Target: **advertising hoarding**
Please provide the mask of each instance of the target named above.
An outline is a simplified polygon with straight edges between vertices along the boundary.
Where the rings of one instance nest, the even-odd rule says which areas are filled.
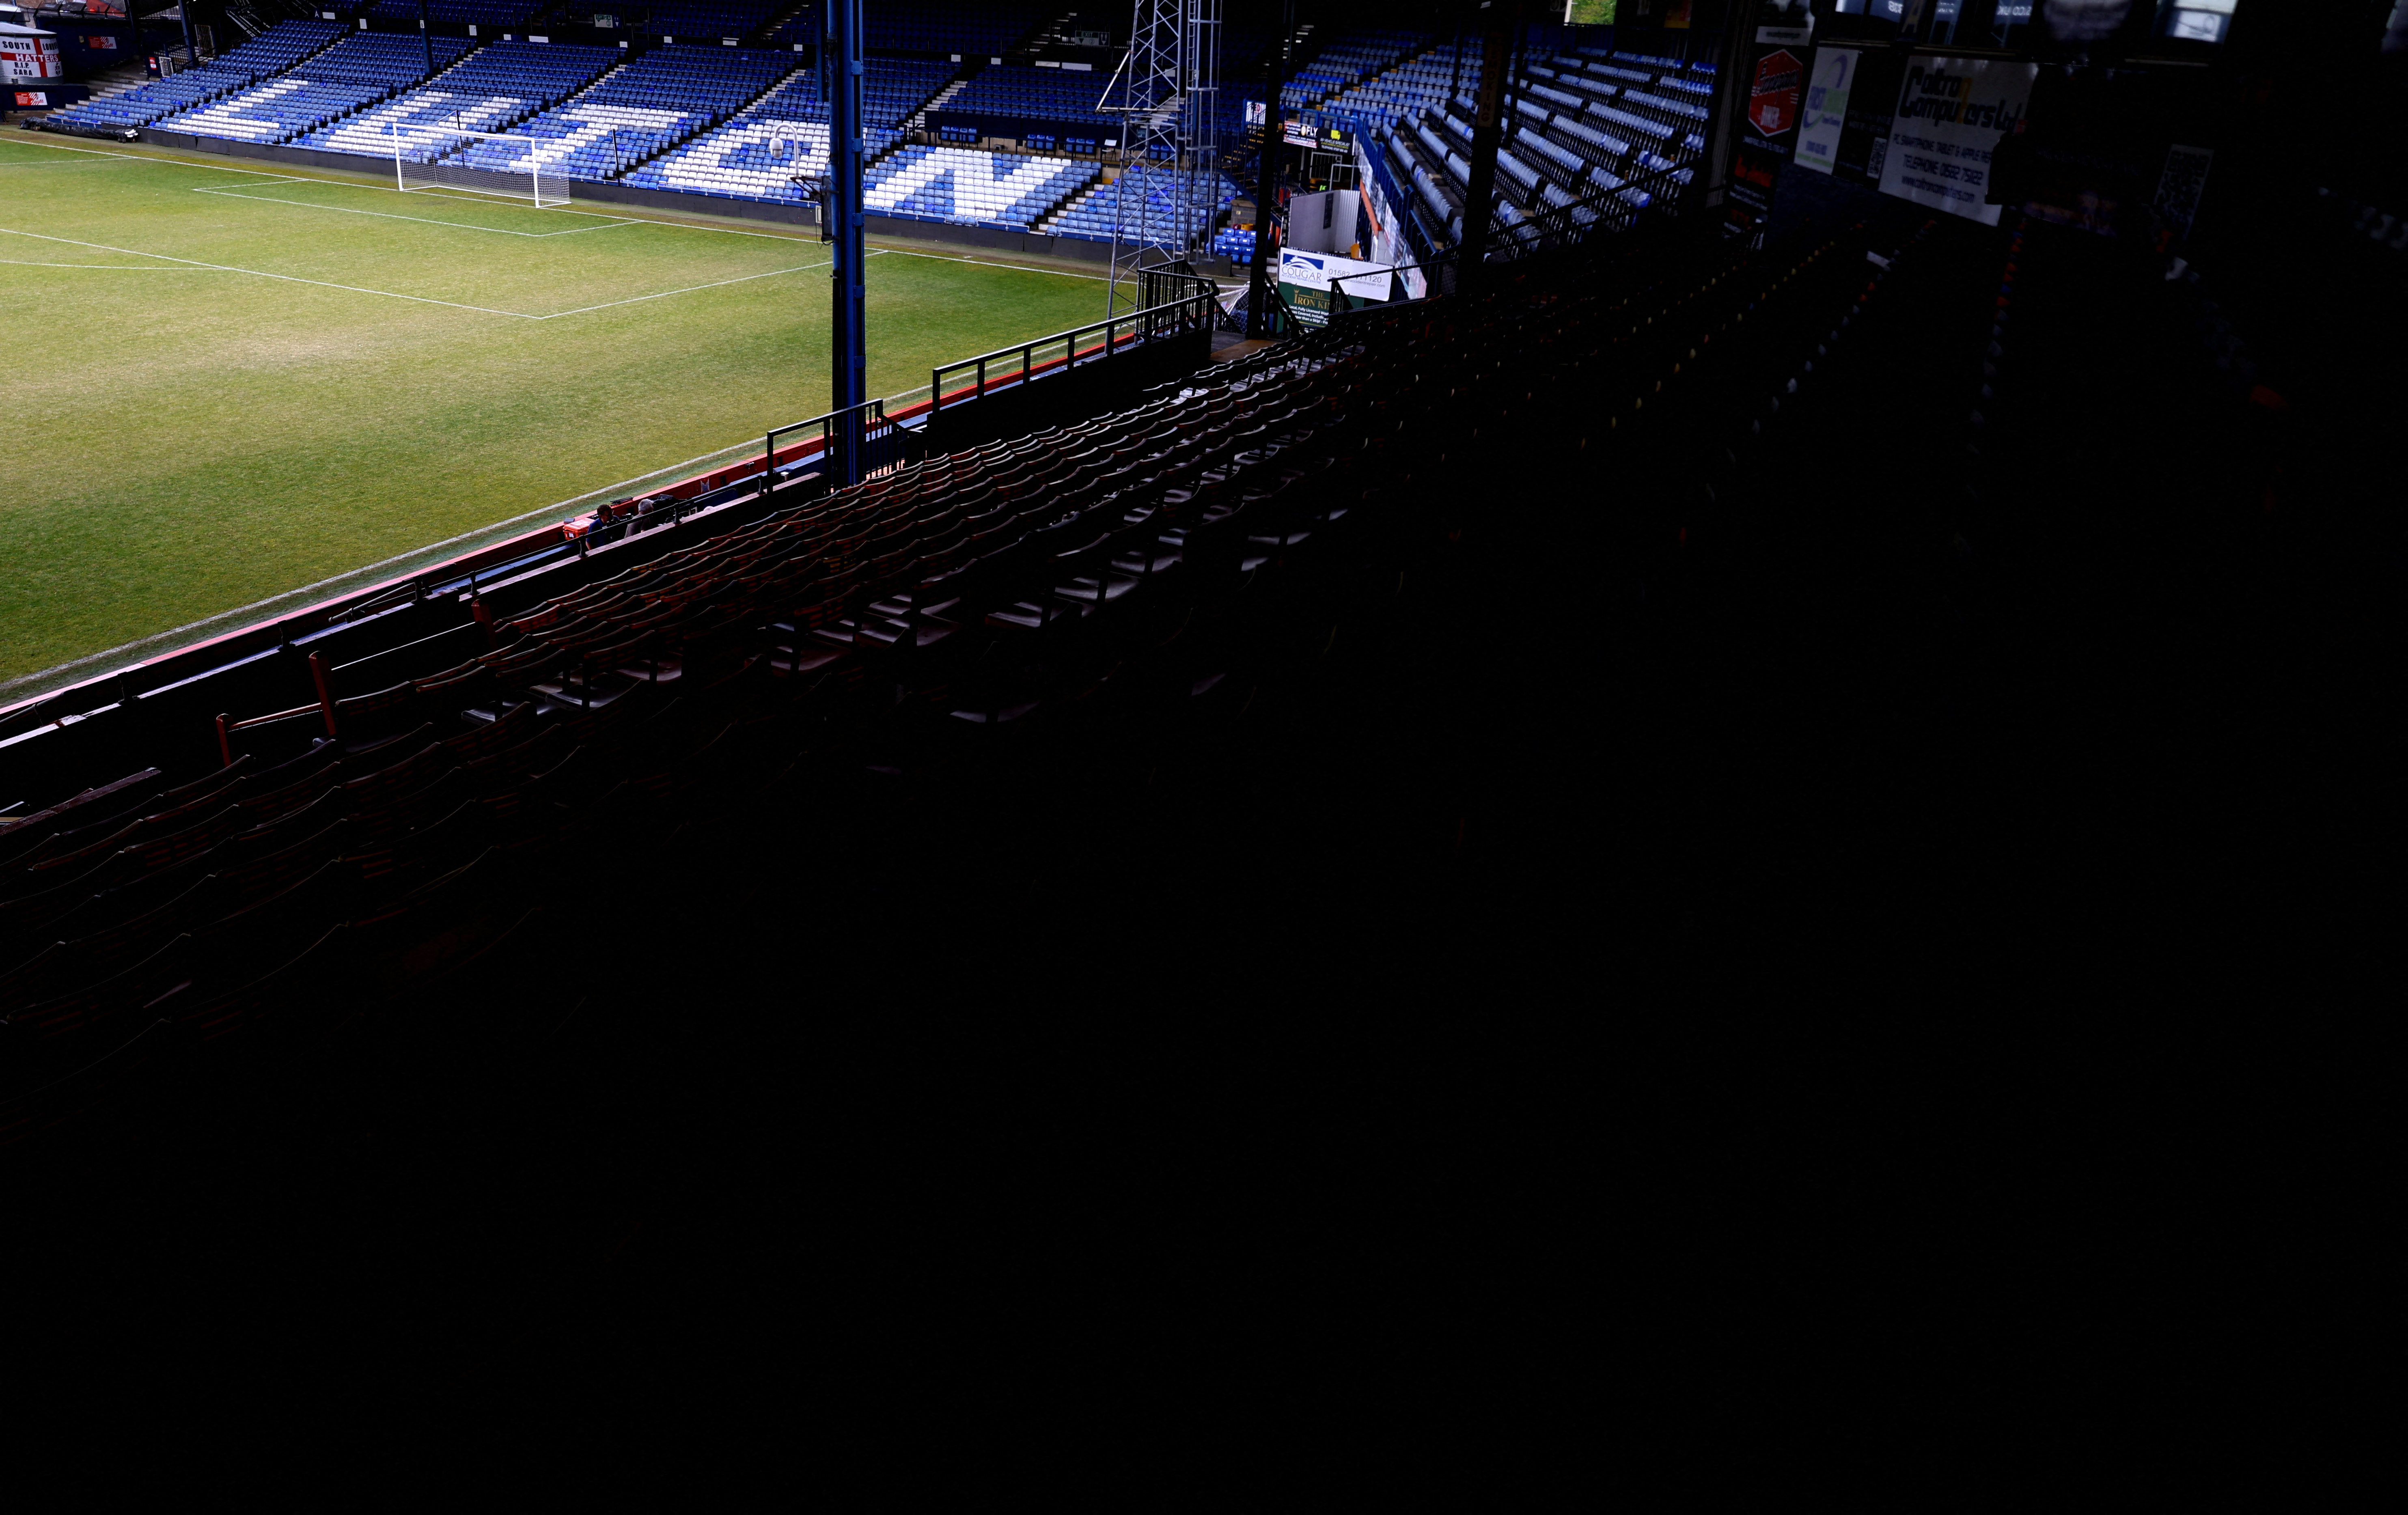
[[[1991,225],[1999,223],[2001,206],[1988,203],[1990,161],[2000,140],[2025,114],[2038,64],[1918,54],[1910,59],[1899,96],[1880,180],[1882,193]]]

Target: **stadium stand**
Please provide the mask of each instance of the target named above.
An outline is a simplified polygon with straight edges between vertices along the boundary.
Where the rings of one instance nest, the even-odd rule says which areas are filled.
[[[734,121],[624,174],[624,182],[638,187],[800,204],[810,198],[792,178],[824,174],[827,165],[827,107],[819,100],[817,79],[809,72],[792,78],[739,113]],[[945,65],[889,59],[867,60],[864,93],[868,150],[874,157],[902,140],[896,124],[912,114],[951,74]]]
[[[1125,236],[1136,231],[1142,216],[1146,223],[1157,227],[1170,224],[1175,206],[1173,191],[1158,183],[1149,187],[1143,207],[1117,182],[1098,184],[1064,206],[1038,228],[1054,235],[1080,240],[1111,242],[1117,223]],[[1209,223],[1226,212],[1240,193],[1237,184],[1225,175],[1215,174],[1193,185],[1195,215]]]
[[[366,971],[526,869],[598,842],[753,750],[761,721],[859,719],[882,688],[914,690],[908,720],[880,722],[879,750],[908,768],[955,752],[1073,695],[1097,665],[1122,664],[1108,706],[1129,713],[1209,704],[1228,643],[1202,636],[1130,663],[1169,625],[1245,616],[1393,538],[1433,497],[1411,484],[1426,461],[1400,440],[1527,412],[1539,393],[1558,395],[1565,435],[1624,450],[1748,444],[1725,427],[1727,395],[1777,387],[1808,344],[1866,320],[1863,278],[1825,244],[1756,265],[1743,262],[1616,292],[1543,267],[1440,324],[1410,307],[1364,312],[1312,336],[1167,386],[1107,415],[896,467],[862,484],[756,513],[751,524],[647,557],[638,537],[626,569],[590,574],[579,559],[491,594],[488,618],[318,672],[320,698],[291,712],[220,724],[218,766],[194,775],[158,761],[0,831],[0,923],[14,965],[0,979],[16,1031],[63,1058],[86,1054],[132,1028],[136,1007],[213,1028],[241,1023],[308,981]],[[1624,529],[1644,544],[1669,538],[1671,521],[1638,501]],[[728,720],[757,724],[730,744]]]
[[[161,128],[199,136],[267,143],[284,143],[334,121],[352,115],[429,78],[424,59],[430,47],[438,71],[469,50],[474,43],[440,36],[430,40],[393,34],[355,33],[263,85],[157,121]]]
[[[1397,30],[1367,30],[1348,33],[1331,39],[1308,64],[1297,70],[1283,87],[1282,105],[1290,110],[1318,107],[1359,83],[1384,73],[1430,45],[1432,38],[1423,33]]]
[[[1527,237],[1532,220],[1557,211],[1619,230],[1692,184],[1705,150],[1705,106],[1695,102],[1711,98],[1711,66],[1624,52],[1592,57],[1574,52],[1533,57],[1510,81],[1508,122],[1498,158],[1491,223],[1511,237]],[[1401,112],[1370,111],[1358,118],[1371,129],[1407,202],[1405,209],[1412,240],[1425,257],[1459,243],[1469,182],[1473,100],[1466,93]],[[1408,65],[1414,82],[1396,95],[1426,101],[1453,64],[1447,47]]]
[[[517,28],[552,7],[549,0],[425,0],[425,16],[436,24],[475,26],[480,36],[494,36]],[[407,29],[413,29],[421,16],[421,0],[375,0],[366,14],[379,21],[400,23]]]
[[[1025,229],[1066,197],[1098,176],[1099,169],[1092,163],[1043,156],[999,153],[972,149],[912,145],[882,160],[869,172],[863,198],[867,209],[886,215],[951,222],[965,222]]]
[[[1027,6],[925,3],[922,0],[899,0],[866,8],[864,45],[872,51],[944,57],[953,62],[1002,56],[1047,18],[1047,13]]]
[[[762,40],[767,45],[796,51],[804,51],[816,48],[820,40],[824,21],[817,0],[810,0],[793,14],[780,21]]]
[[[665,0],[649,7],[648,18],[635,24],[647,34],[680,40],[741,39],[765,24],[776,7],[771,0]]]
[[[302,136],[296,145],[326,150],[391,158],[398,136],[405,155],[417,162],[431,162],[457,150],[463,142],[458,131],[507,131],[536,113],[566,100],[605,70],[618,65],[626,55],[615,49],[506,41],[487,44],[421,88],[334,125]]]
[[[1410,50],[1399,63],[1366,75],[1312,106],[1314,110],[1353,129],[1366,132],[1392,127],[1403,117],[1443,102],[1460,77],[1459,64],[1467,63],[1475,71],[1479,65],[1476,48],[1464,49],[1453,41],[1422,50],[1426,38],[1412,37],[1401,43]],[[1391,43],[1358,50],[1373,58],[1384,54]]]
[[[115,95],[91,99],[51,113],[43,124],[55,131],[117,131],[143,125],[225,96],[295,65],[343,34],[336,23],[319,21],[284,21],[207,64]]]
[[[1071,150],[1093,152],[1097,142],[1118,137],[1118,121],[1098,114],[1096,107],[1107,79],[1098,74],[1007,64],[982,69],[945,102],[941,111],[948,118],[992,117],[1009,124],[1010,130],[982,131],[968,125],[950,129],[967,134],[958,139],[973,142],[982,136],[1020,136],[1023,122],[1041,122],[1059,127],[1059,135],[1088,145]]]
[[[794,67],[793,54],[755,50],[664,45],[614,70],[561,107],[513,125],[513,132],[551,139],[531,150],[516,143],[478,142],[448,160],[465,166],[523,173],[532,162],[576,179],[613,179],[698,132],[725,121]]]
[[[2323,528],[2300,544],[2186,447],[2259,408],[2231,394],[2070,507],[2050,497],[2129,447],[2130,432],[2061,425],[2081,406],[2145,403],[2144,427],[2200,406],[2213,363],[2091,366],[2152,323],[2116,311],[2181,296],[2155,266],[2082,295],[2106,249],[2070,233],[1969,237],[1906,223],[1736,256],[1689,242],[1656,259],[1541,269],[1460,304],[1350,317],[1337,329],[982,449],[961,449],[764,519],[762,531],[626,580],[498,607],[505,656],[633,625],[642,605],[755,623],[718,656],[595,675],[597,709],[524,696],[561,679],[518,667],[520,702],[481,727],[394,709],[405,729],[208,766],[120,754],[29,799],[76,800],[5,847],[8,1079],[0,1124],[51,1165],[99,1149],[124,1176],[92,1208],[196,1188],[203,1212],[256,1172],[220,1236],[280,1227],[253,1259],[343,1225],[440,1280],[465,1233],[341,1219],[365,1193],[511,1216],[591,1143],[618,1143],[558,1246],[520,1243],[540,1264],[643,1246],[624,1199],[723,1172],[770,1126],[711,1118],[735,1104],[777,1110],[829,1044],[795,1030],[937,980],[949,1006],[1017,976],[1127,1010],[1129,983],[1197,975],[1217,938],[1246,949],[1199,1001],[1282,974],[1266,945],[1305,933],[1337,985],[1386,966],[1426,986],[1432,944],[1469,939],[1474,992],[1536,942],[1593,962],[1598,912],[1638,919],[1612,941],[1619,973],[1649,961],[1677,993],[1734,920],[1804,945],[1880,920],[1879,937],[1965,928],[2055,879],[2050,913],[2132,930],[2116,901],[2158,900],[2171,940],[2188,938],[2191,908],[2264,870],[2254,902],[2299,889],[2301,824],[2365,834],[2360,789],[2325,744],[2287,772],[2344,781],[2343,813],[2321,820],[2286,795],[2203,836],[2300,730],[2286,716],[2380,684],[2286,685],[2352,644],[2318,622],[2270,641],[2299,602],[2231,592],[2343,575]],[[691,1217],[724,1200],[638,1211],[672,1236],[646,1265],[695,1250]],[[1560,898],[1593,837],[1619,881]],[[940,1094],[996,1080],[985,1043]],[[1794,450],[1818,436],[1845,465],[1818,479]],[[660,1271],[598,1282],[620,1309]],[[2169,636],[2216,661],[2170,677]],[[916,1028],[896,1059],[924,1080],[929,1039]],[[725,1286],[717,1254],[666,1277]],[[942,567],[981,526],[996,550]],[[724,1188],[792,1162],[781,1148]],[[159,1224],[149,1204],[111,1247]]]

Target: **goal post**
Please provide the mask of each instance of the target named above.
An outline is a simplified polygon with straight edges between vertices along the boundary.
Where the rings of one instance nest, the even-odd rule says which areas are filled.
[[[558,145],[546,138],[522,134],[479,132],[416,122],[388,126],[397,191],[466,193],[530,203],[538,207],[562,207],[569,203],[569,179],[543,161],[542,147]]]

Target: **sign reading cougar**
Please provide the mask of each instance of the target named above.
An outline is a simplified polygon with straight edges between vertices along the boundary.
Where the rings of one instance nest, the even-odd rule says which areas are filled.
[[[1802,69],[1799,59],[1784,48],[1766,55],[1758,62],[1750,94],[1748,119],[1761,136],[1771,137],[1789,131],[1797,121]]]

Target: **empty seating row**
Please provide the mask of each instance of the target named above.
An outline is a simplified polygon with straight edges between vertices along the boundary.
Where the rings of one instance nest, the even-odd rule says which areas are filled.
[[[1158,179],[1140,191],[1139,177],[1125,171],[1115,182],[1097,184],[1066,205],[1037,228],[1054,235],[1095,242],[1112,242],[1117,226],[1123,238],[1163,233],[1182,222],[1173,187]],[[1233,204],[1239,192],[1236,183],[1224,175],[1216,173],[1187,181],[1191,199],[1183,219],[1189,226],[1210,225]]]
[[[1346,33],[1326,45],[1308,64],[1295,72],[1283,89],[1283,107],[1292,108],[1313,106],[1358,81],[1384,72],[1430,45],[1432,38],[1424,33],[1399,30],[1368,30]]]
[[[504,132],[529,116],[565,100],[626,56],[617,49],[506,41],[485,45],[424,85],[338,123],[301,136],[297,145],[326,150],[391,158],[397,150],[413,162],[432,162],[457,150],[465,140],[460,132]]]
[[[742,38],[766,23],[777,7],[772,0],[658,0],[643,10],[642,18],[626,20],[625,23],[641,32],[665,37],[720,38]]]
[[[423,13],[430,21],[446,25],[466,25],[478,28],[480,36],[498,36],[507,30],[517,28],[548,7],[547,0],[375,0],[367,14],[379,20],[414,25]]]
[[[883,214],[1025,228],[1100,172],[1095,164],[1047,156],[1010,154],[966,148],[913,145],[883,160],[871,169],[862,201],[867,209]]]
[[[1314,108],[1354,129],[1389,128],[1409,114],[1440,104],[1460,85],[1463,67],[1479,68],[1478,49],[1450,42],[1409,57],[1397,66],[1362,80],[1320,104]]]
[[[323,21],[285,21],[201,66],[113,95],[91,99],[51,113],[45,123],[53,129],[119,129],[140,126],[237,91],[294,65],[343,34],[339,25]]]
[[[1127,654],[1162,644],[1148,625],[1200,623],[1191,607],[1260,602],[1265,582],[1291,581],[1430,493],[1399,488],[1424,451],[1414,440],[1521,411],[1532,393],[1567,395],[1602,436],[1604,408],[1643,388],[1616,353],[1663,357],[1670,342],[1731,333],[1698,306],[1685,324],[1632,322],[1637,294],[1584,274],[1540,300],[1489,301],[1438,322],[1403,311],[1213,369],[1180,392],[1083,423],[929,459],[767,514],[751,524],[553,598],[491,626],[493,647],[458,665],[293,714],[332,731],[290,755],[226,749],[224,767],[168,789],[148,769],[0,832],[0,1011],[29,1034],[67,1036],[114,1014],[209,1015],[328,937],[422,909],[480,858],[606,809],[606,797],[649,784],[661,751],[695,755],[712,737],[673,717],[717,666],[794,679],[790,688],[909,690],[951,733],[995,731],[1098,664],[1117,669],[1115,692],[1159,687],[1199,696],[1218,680],[1211,666],[1155,665]]]
[[[580,179],[610,179],[699,131],[726,120],[794,67],[793,54],[738,49],[664,45],[610,72],[564,105],[514,125],[513,132],[544,139],[535,146],[512,142],[478,142],[447,160],[466,166],[509,172],[527,172],[539,163],[545,172]]]
[[[801,204],[811,196],[793,179],[824,175],[828,164],[828,113],[814,74],[805,71],[791,78],[738,114],[736,119],[624,174],[623,181],[641,187]],[[939,88],[950,72],[943,65],[883,59],[867,60],[864,81],[866,150],[874,157],[901,139],[895,123]]]
[[[866,49],[942,55],[963,59],[999,56],[1031,34],[1050,14],[1027,5],[926,3],[923,0],[894,0],[865,7],[864,35]]]
[[[1108,79],[1100,74],[1008,64],[982,69],[945,103],[943,110],[967,114],[990,114],[1005,119],[1055,121],[1090,136],[1117,136],[1118,121],[1097,114],[1097,103]]]
[[[429,77],[425,61],[430,51],[438,70],[450,64],[475,46],[466,39],[356,32],[312,57],[303,64],[259,86],[158,121],[164,129],[207,136],[279,144],[356,112]]]

